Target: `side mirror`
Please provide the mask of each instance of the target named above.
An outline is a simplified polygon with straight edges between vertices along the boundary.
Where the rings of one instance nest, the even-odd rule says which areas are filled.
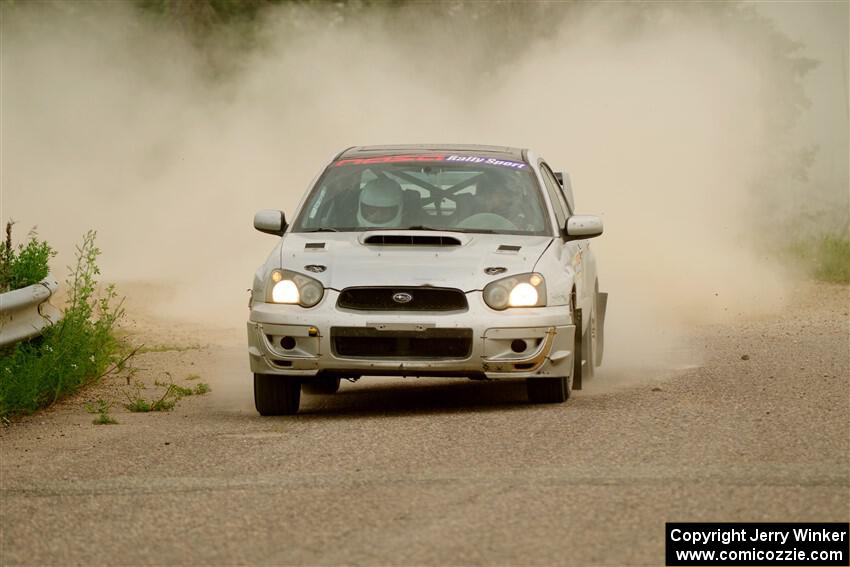
[[[255,213],[253,223],[256,230],[264,233],[282,236],[286,230],[287,225],[283,211],[268,209],[264,209]]]
[[[603,234],[603,224],[600,217],[593,215],[572,215],[567,220],[565,224],[565,230],[568,240],[589,239]]]

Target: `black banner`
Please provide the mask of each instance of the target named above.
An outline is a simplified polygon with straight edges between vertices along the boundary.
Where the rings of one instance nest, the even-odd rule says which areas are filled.
[[[850,565],[850,536],[847,523],[666,523],[666,565],[670,567],[679,566],[846,566]]]

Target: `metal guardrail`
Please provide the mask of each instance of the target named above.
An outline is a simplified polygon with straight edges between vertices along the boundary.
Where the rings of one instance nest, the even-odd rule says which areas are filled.
[[[63,313],[56,307],[50,304],[49,300],[60,284],[49,274],[45,279],[38,283],[27,287],[0,294],[0,346],[6,346],[42,334],[46,328],[60,320]]]

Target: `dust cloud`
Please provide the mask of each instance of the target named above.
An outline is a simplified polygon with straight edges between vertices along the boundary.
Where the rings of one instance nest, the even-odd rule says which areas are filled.
[[[502,38],[479,27],[448,30],[447,23],[459,4],[434,5],[415,27],[412,13],[341,15],[326,7],[295,5],[264,11],[250,47],[225,33],[201,47],[178,26],[149,18],[123,3],[37,4],[2,4],[2,218],[33,226],[60,251],[55,271],[70,263],[74,244],[88,228],[98,229],[104,279],[119,282],[135,307],[164,317],[216,326],[242,328],[251,276],[275,242],[251,229],[252,214],[259,208],[281,208],[290,216],[312,178],[335,152],[349,145],[446,141],[529,146],[572,175],[579,211],[603,215],[607,233],[592,244],[599,258],[601,289],[611,292],[607,345],[608,367],[617,373],[681,351],[680,339],[692,324],[769,312],[780,307],[787,294],[787,272],[759,251],[759,212],[764,194],[753,190],[778,168],[778,146],[794,147],[776,121],[793,123],[800,111],[764,56],[766,48],[722,12],[738,8],[682,5],[630,6],[624,4],[578,5],[560,20],[539,22],[515,33],[514,50],[498,49]],[[831,7],[846,20],[847,5]],[[690,352],[681,362],[698,362]]]

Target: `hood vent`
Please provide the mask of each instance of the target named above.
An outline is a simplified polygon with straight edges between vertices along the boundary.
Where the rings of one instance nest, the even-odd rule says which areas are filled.
[[[522,246],[510,245],[504,245],[504,244],[499,246],[498,251],[515,252],[516,252],[520,251],[521,247]]]
[[[321,249],[325,248],[325,243],[323,242],[309,242],[305,244],[305,249]]]
[[[386,234],[375,234],[365,238],[363,242],[368,245],[395,246],[460,246],[462,242],[458,239],[450,236],[424,235]]]

